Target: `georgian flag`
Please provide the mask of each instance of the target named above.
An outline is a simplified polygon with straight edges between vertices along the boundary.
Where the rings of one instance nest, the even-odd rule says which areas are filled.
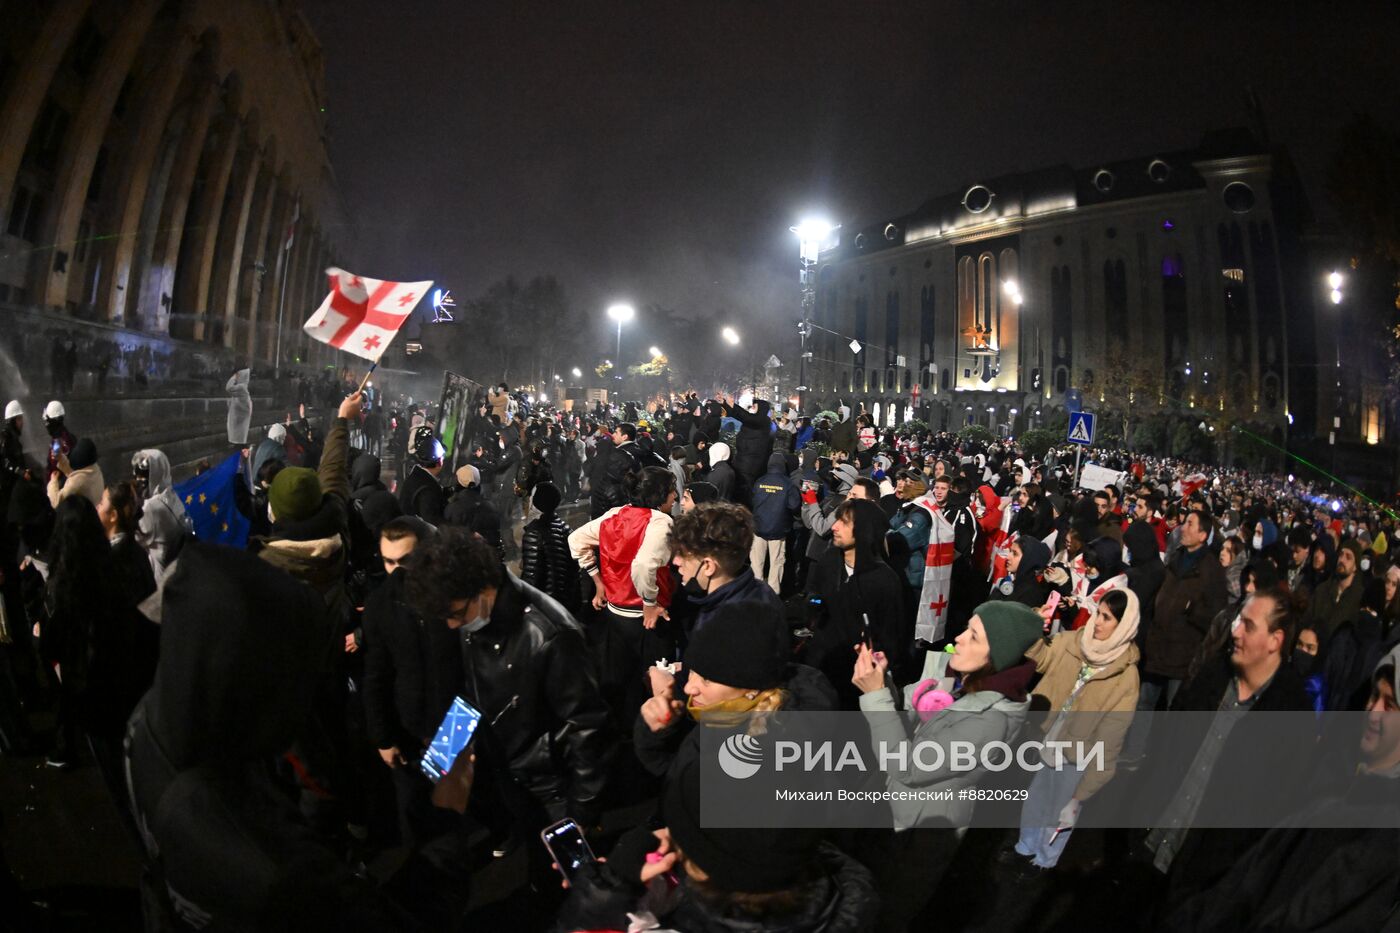
[[[945,631],[951,580],[951,567],[955,558],[954,527],[933,499],[926,496],[915,501],[931,516],[929,540],[925,556],[925,570],[916,622],[915,638],[930,643],[936,642],[942,638]]]
[[[433,281],[403,283],[384,281],[360,276],[332,267],[327,272],[331,292],[302,329],[314,339],[376,363],[421,299],[432,287]]]

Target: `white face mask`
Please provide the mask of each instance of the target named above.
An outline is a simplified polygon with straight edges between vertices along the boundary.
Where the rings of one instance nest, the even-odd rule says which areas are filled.
[[[468,633],[474,633],[479,631],[485,627],[490,621],[489,616],[479,616],[461,626],[463,630]]]
[[[1253,548],[1257,551],[1262,550],[1264,543],[1263,534],[1259,535],[1255,535],[1253,539]]]

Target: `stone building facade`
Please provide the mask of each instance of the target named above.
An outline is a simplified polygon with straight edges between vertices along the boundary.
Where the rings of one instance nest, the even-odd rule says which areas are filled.
[[[1227,414],[1231,423],[1249,423],[1262,436],[1283,444],[1293,423],[1309,433],[1331,418],[1331,407],[1319,405],[1316,277],[1298,237],[1306,209],[1286,159],[1261,145],[1245,130],[1208,135],[1196,150],[1168,152],[1076,169],[1063,166],[984,180],[926,202],[908,214],[841,230],[840,241],[820,254],[809,382],[817,400],[856,399],[890,425],[917,414],[938,428],[976,423],[1018,431],[1043,422],[1073,387],[1082,391],[1086,409],[1114,404],[1114,392],[1132,391],[1150,396],[1144,410]]]
[[[284,0],[33,0],[5,6],[5,27],[0,33],[0,307],[77,319],[132,335],[154,358],[210,350],[222,362],[270,363],[276,350],[278,306],[285,290],[282,360],[313,364],[332,363],[331,351],[302,337],[299,326],[324,292],[323,271],[345,246],[345,213],[328,160],[322,53],[303,16]]]

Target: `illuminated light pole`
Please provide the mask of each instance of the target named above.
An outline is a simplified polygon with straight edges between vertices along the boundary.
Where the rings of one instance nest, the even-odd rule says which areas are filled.
[[[1341,424],[1341,414],[1343,407],[1340,359],[1340,342],[1339,327],[1333,327],[1335,360],[1334,379],[1334,411],[1332,428],[1329,434],[1329,445],[1331,449],[1331,474],[1336,475],[1337,442]],[[1332,304],[1340,306],[1344,297],[1342,290],[1344,278],[1338,271],[1332,271],[1327,277],[1327,285],[1330,290],[1329,297]]]
[[[635,310],[631,305],[619,303],[610,306],[607,310],[608,317],[617,323],[617,336],[616,355],[620,366],[622,358],[620,351],[620,343],[623,324],[632,320],[635,316]]]
[[[805,365],[811,354],[807,349],[807,341],[812,331],[811,321],[817,298],[816,268],[821,248],[830,241],[839,226],[822,219],[808,218],[790,229],[799,239],[800,281],[802,292],[802,313],[799,329],[801,346],[799,362],[798,408],[799,414],[803,410],[807,391]]]

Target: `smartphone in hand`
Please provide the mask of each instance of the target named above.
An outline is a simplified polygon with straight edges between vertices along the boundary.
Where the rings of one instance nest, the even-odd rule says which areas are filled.
[[[566,818],[540,831],[541,839],[546,848],[565,880],[572,882],[577,872],[584,864],[596,861],[596,857],[592,851],[576,821],[571,818]]]

